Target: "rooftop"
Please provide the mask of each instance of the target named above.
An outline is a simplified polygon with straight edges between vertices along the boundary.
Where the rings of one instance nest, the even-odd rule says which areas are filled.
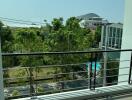
[[[100,18],[100,16],[94,13],[90,13],[76,17],[79,19],[83,19],[96,18]]]

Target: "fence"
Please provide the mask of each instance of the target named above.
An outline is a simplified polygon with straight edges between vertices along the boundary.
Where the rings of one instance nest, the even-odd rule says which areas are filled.
[[[128,59],[121,61],[120,58],[120,54],[121,52],[125,52],[127,53],[132,51],[132,50],[114,50],[110,51],[86,51],[60,52],[46,52],[40,53],[42,52],[32,53],[2,53],[3,63],[4,81],[4,85],[5,89],[4,90],[6,99],[18,98],[21,97],[30,96],[30,97],[38,95],[50,94],[60,92],[70,91],[83,89],[87,89],[94,90],[98,87],[114,85],[116,85],[120,83],[125,82],[131,83],[131,74],[132,60]],[[118,81],[119,73],[119,66],[120,62],[131,62],[131,66],[127,65],[122,68],[123,69],[129,69],[130,72],[127,74],[120,74],[120,76],[129,76],[127,80],[125,81]],[[117,58],[111,58],[110,54],[111,55],[113,55],[118,53]],[[107,60],[106,62],[106,58],[107,56]]]

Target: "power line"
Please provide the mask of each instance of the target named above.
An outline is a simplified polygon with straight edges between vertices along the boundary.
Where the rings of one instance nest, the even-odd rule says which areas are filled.
[[[18,24],[31,25],[36,25],[38,24],[33,24],[22,22],[17,22],[9,20],[1,20],[4,21],[14,23]],[[40,25],[40,24],[39,23],[39,25]]]
[[[44,25],[45,23],[38,22],[28,21],[15,19],[8,18],[2,17],[0,17],[1,20],[4,21],[14,23],[20,24],[31,25]]]

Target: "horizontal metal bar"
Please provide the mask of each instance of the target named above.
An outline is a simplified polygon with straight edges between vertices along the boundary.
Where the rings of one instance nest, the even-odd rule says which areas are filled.
[[[54,82],[54,83],[66,83],[66,82],[75,82],[75,81],[87,81],[88,80],[88,78],[85,78],[86,79],[64,80],[64,81],[58,81],[58,82]],[[30,85],[26,83],[29,83],[28,79],[25,84]],[[42,83],[37,82],[37,85]],[[25,86],[25,85],[18,85],[18,86]],[[21,82],[18,82],[16,84],[21,83]],[[36,85],[35,81],[33,84]],[[14,86],[11,87],[12,89]],[[8,88],[8,86],[5,87]],[[33,80],[36,81],[36,80]],[[9,82],[11,84],[10,82]],[[50,82],[49,83],[50,83]],[[52,83],[52,82],[51,82]],[[48,83],[47,84],[48,84]],[[10,87],[10,86],[9,86]]]
[[[36,94],[38,97],[39,93],[40,95],[49,94],[55,92],[53,93],[63,92],[61,91],[65,92],[63,91],[69,91],[78,90],[79,88],[79,90],[83,88],[87,88],[89,86],[82,86],[84,87],[72,88],[66,89],[62,89],[54,91],[49,91],[38,93],[33,93],[35,97]],[[9,99],[10,98],[11,99],[12,98],[13,99],[17,97],[6,97]],[[108,92],[109,90],[112,91],[114,89],[110,88],[108,89],[110,90],[107,89]],[[124,89],[125,89],[125,87],[119,87],[117,88]],[[106,83],[109,84],[114,84],[114,82],[112,83]],[[23,96],[22,94],[21,96],[17,96],[19,97]],[[97,91],[99,90],[95,90],[95,92]],[[126,81],[121,81],[124,82]],[[100,85],[102,84],[97,84]],[[99,88],[98,87],[98,89],[99,89]],[[100,89],[100,91],[101,91],[101,90]],[[103,91],[104,93],[104,90]]]
[[[70,90],[74,91],[72,90],[84,89],[85,87],[85,89],[89,87],[87,86],[80,86],[82,87],[70,88],[57,90],[54,92],[61,92],[64,91],[62,92],[66,91],[64,92],[68,91],[72,91]],[[48,91],[46,92],[40,92],[43,93],[51,92],[53,91]]]
[[[128,82],[128,80],[123,81],[115,82],[110,83],[106,83],[106,87],[108,85],[111,85],[121,83]],[[93,85],[92,83],[92,86],[101,87],[103,87],[104,84],[102,83],[103,84],[99,84]]]
[[[56,83],[60,82],[58,83],[64,83],[77,81],[82,81],[86,80],[86,81],[90,79],[88,78],[84,78],[86,79],[79,79],[71,80],[67,80],[55,82]],[[25,82],[30,82],[28,80]],[[34,81],[36,81],[35,79]],[[19,83],[18,81],[17,83]],[[35,82],[34,84],[36,84]],[[37,84],[39,84],[38,82]],[[10,83],[10,82],[9,81],[9,83]],[[20,83],[21,83],[21,82],[20,81]]]
[[[105,76],[108,77],[115,77],[128,75],[130,74],[120,74],[122,75],[117,75]]]
[[[127,62],[132,60],[120,60],[122,61],[118,60],[108,60],[107,63],[118,62]]]
[[[2,56],[19,56],[32,55],[48,55],[61,54],[77,54],[90,53],[96,53],[109,52],[121,52],[132,51],[132,49],[124,49],[120,50],[110,50],[104,51],[106,50],[94,51],[74,51],[60,52],[38,52],[24,53],[2,53]]]
[[[30,97],[30,94],[22,94],[24,95],[16,96],[11,96],[5,97],[5,100],[9,100],[21,98],[23,98],[27,97],[25,98]]]
[[[35,93],[31,93],[35,96],[44,95],[46,94],[57,93],[69,91],[77,90],[84,89],[85,89],[89,86],[81,86],[83,87],[73,88],[66,89],[54,90],[43,92],[36,93],[38,92]],[[5,98],[7,99],[15,99],[23,97],[30,97],[30,94],[22,94],[24,95],[16,96],[9,96]],[[33,100],[33,97],[32,98]],[[34,98],[35,100],[35,97]]]
[[[31,78],[29,77],[20,77],[16,78],[4,78],[4,80],[11,80],[18,79],[22,79]],[[65,82],[76,81],[83,80],[87,80],[91,78],[85,78],[83,79],[70,80],[60,81],[58,82]],[[43,78],[43,79],[54,78],[53,76],[48,76],[47,78]],[[39,79],[35,79],[34,81],[38,80]],[[32,77],[35,78],[37,77]],[[41,77],[42,77],[42,76],[41,75]]]
[[[129,69],[130,67],[128,65],[128,67],[116,68],[106,69],[106,71],[109,71],[122,69]],[[100,69],[99,72],[104,71],[104,69]]]
[[[63,83],[64,81],[65,83],[68,82],[80,81],[89,80],[91,78],[86,78],[84,79],[80,79],[70,80],[60,81],[58,81]]]
[[[62,73],[54,74],[50,74],[50,76],[53,76],[64,75],[76,74],[83,73],[87,73],[89,71],[77,71],[79,72],[74,72]],[[38,76],[37,74],[37,77],[45,77],[43,76]]]
[[[118,84],[119,83],[128,82],[128,80],[126,80],[124,81],[114,82],[110,83],[106,83],[106,85]],[[102,85],[103,88],[103,84],[96,84],[98,85]]]
[[[80,63],[72,64],[74,63],[70,64],[58,64],[56,65],[52,64],[54,65],[50,64],[52,65],[48,65],[36,66],[38,65],[31,67],[33,68],[38,68],[36,67],[41,68],[55,67],[64,67],[69,66],[69,67],[73,66],[86,65],[88,63],[86,62],[82,63]],[[3,69],[3,70],[14,69],[20,67],[18,68],[30,68],[30,67],[18,66],[19,67],[16,66],[12,67],[8,67]],[[100,63],[105,63],[103,62],[97,62]],[[106,62],[109,63],[109,62],[110,61]],[[125,60],[124,59],[124,61],[125,61]],[[128,61],[128,60],[127,59],[127,61]]]
[[[61,99],[66,100],[75,100],[92,99],[92,100],[96,98],[96,99],[100,97],[112,96],[117,95],[124,93],[127,93],[132,92],[132,88],[129,84],[129,87],[128,85],[124,85],[120,86],[116,85],[117,86],[112,86],[97,88],[97,90],[93,91],[91,91],[88,89],[73,91],[61,93],[57,93],[52,95],[51,94],[47,95],[37,96],[38,99],[47,100],[51,100],[49,99],[56,100],[63,100]],[[30,98],[26,98],[23,100],[32,99]]]
[[[74,64],[73,63],[71,64],[61,64],[53,65],[55,64],[51,65],[46,65],[36,66],[38,65],[31,67],[33,68],[42,68],[55,67],[64,67],[69,66],[69,67],[73,66],[86,65],[88,63],[86,62],[82,63],[78,63]],[[9,67],[3,68],[3,72],[5,70],[14,69],[18,68],[18,67],[23,69],[26,68],[30,68],[30,67],[18,66],[11,66],[13,67]],[[118,61],[107,61],[107,63],[116,62]],[[129,60],[122,60],[124,61],[120,61],[120,62],[131,61]],[[97,61],[99,62],[97,63],[103,64],[104,62]]]
[[[14,69],[19,67],[20,68],[24,68],[22,69],[27,68],[34,68],[32,69],[37,68],[43,68],[56,67],[64,67],[69,66],[69,67],[73,66],[86,65],[86,63],[79,63],[75,64],[64,64],[52,65],[45,65],[39,66],[35,67],[37,66],[29,67],[20,66],[16,67],[17,66],[10,68],[11,67],[2,69],[4,70],[8,69],[6,70],[10,69]]]
[[[128,82],[128,80],[124,80],[126,81],[122,81],[110,83],[105,83],[108,85],[112,84],[116,84],[121,83]]]
[[[106,69],[107,71],[116,70],[123,69],[127,69],[131,67],[123,67],[121,68],[116,68]]]
[[[9,78],[5,78],[2,80],[8,80],[21,79],[26,79],[31,77],[27,76],[25,77],[19,77]]]
[[[76,73],[87,73],[87,71],[69,72],[68,73],[58,73],[58,74],[51,74],[52,75],[46,76],[47,78],[54,78],[54,76],[59,76],[59,75],[70,75],[70,74],[76,74]],[[4,78],[4,80],[14,80],[14,79],[26,79],[26,78],[30,78],[30,76],[27,76],[27,77]],[[121,75],[111,75],[111,76],[106,76],[106,77],[118,77],[118,76],[125,76],[125,75],[129,75],[129,74],[121,74]],[[32,76],[33,78],[38,78],[38,77],[45,77],[45,76]],[[98,77],[98,78],[103,78],[103,77]],[[94,79],[93,77],[91,79]],[[89,79],[90,79],[90,78]]]

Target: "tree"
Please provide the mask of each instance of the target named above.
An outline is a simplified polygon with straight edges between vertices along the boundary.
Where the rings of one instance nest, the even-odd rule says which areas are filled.
[[[98,26],[95,32],[94,38],[95,42],[94,40],[94,46],[97,47],[99,46],[99,42],[101,41],[101,26]]]
[[[20,96],[20,92],[17,90],[13,90],[12,95],[13,96]]]
[[[80,20],[75,17],[69,17],[71,18],[67,19],[66,24],[66,28],[70,31],[74,31],[75,33],[75,31],[80,29],[80,25],[79,24]]]
[[[1,45],[2,52],[13,52],[13,42],[14,38],[11,30],[9,27],[4,27],[4,25],[1,21],[0,23],[0,31]],[[8,67],[12,67],[13,65],[13,61],[12,57],[4,57],[3,60],[3,68],[6,68],[6,71],[5,69],[4,72],[4,78],[9,78],[9,70],[7,69]],[[8,86],[9,85],[9,81],[8,80],[4,80],[5,86]]]
[[[14,39],[11,29],[8,27],[2,27],[2,25],[0,25],[1,27],[0,31],[1,37],[1,47],[3,52],[12,52],[13,50],[13,43]]]
[[[43,46],[43,43],[41,43],[41,40],[38,36],[37,38],[37,33],[30,29],[31,30],[22,30],[18,32],[17,37],[17,42],[20,44],[17,46],[21,46],[20,47],[17,51],[21,50],[21,52],[29,52],[42,51],[43,49],[44,48],[40,46]],[[32,56],[24,56],[26,57],[22,57],[18,60],[20,60],[20,65],[23,66],[28,67],[30,68],[26,68],[27,74],[27,75],[31,77],[29,77],[30,83],[30,87],[31,85],[30,90],[31,88],[30,93],[33,94],[31,93],[36,91],[35,90],[33,86],[33,82],[34,80],[33,75],[34,77],[33,72],[34,68],[35,70],[35,66],[37,66],[38,62],[41,63],[42,63],[42,59],[41,58],[38,60],[36,60],[38,59]]]
[[[95,37],[90,29],[81,28],[79,22],[81,21],[75,17],[71,17],[67,19],[66,24],[63,23],[63,18],[54,18],[50,25],[45,19],[46,26],[42,26],[41,28],[31,27],[33,28],[12,28],[6,27],[2,28],[3,24],[0,24],[1,27],[3,32],[2,35],[3,42],[2,47],[3,48],[2,50],[6,52],[14,52],[12,51],[19,52],[42,52],[44,51],[51,52],[55,51],[56,52],[62,51],[60,52],[73,51],[84,51],[88,50],[92,47],[93,41],[99,41],[98,37],[99,37],[97,33],[96,35]],[[89,55],[84,55],[86,54],[82,55],[61,55],[57,56],[55,55],[51,56],[45,55],[44,57],[42,56],[31,56],[15,57],[12,59],[18,59],[14,61],[15,65],[23,67],[31,67],[26,69],[28,76],[31,76],[29,80],[33,82],[34,70],[39,65],[59,64],[76,63],[81,62],[88,61],[89,57]],[[73,67],[68,68],[64,67],[61,67],[61,71],[64,72],[76,71],[81,70],[79,65],[73,68]],[[8,64],[4,66],[11,66],[11,64],[10,63],[6,63],[6,61],[11,62],[10,59],[6,59],[5,64]],[[58,73],[56,70],[56,74]],[[21,74],[21,72],[17,74]],[[99,33],[98,31],[96,32]],[[14,46],[9,46],[12,45]]]
[[[54,31],[58,31],[59,29],[63,27],[63,18],[58,18],[60,19],[54,18],[52,22],[52,27]]]

